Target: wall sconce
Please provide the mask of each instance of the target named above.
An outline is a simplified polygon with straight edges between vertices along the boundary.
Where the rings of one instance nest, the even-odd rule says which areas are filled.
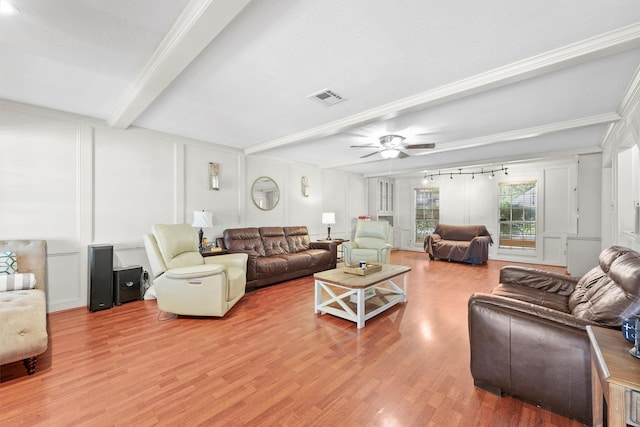
[[[210,162],[209,165],[209,189],[212,190],[219,190],[219,164]]]
[[[308,177],[304,176],[302,177],[301,178],[301,183],[302,195],[305,197],[309,197],[310,193],[309,187]]]

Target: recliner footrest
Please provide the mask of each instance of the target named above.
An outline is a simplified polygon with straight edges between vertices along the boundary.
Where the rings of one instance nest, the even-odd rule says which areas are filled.
[[[169,270],[165,273],[166,277],[172,279],[185,279],[200,278],[210,276],[221,273],[226,268],[224,265],[214,264],[204,264],[202,265],[176,268]]]

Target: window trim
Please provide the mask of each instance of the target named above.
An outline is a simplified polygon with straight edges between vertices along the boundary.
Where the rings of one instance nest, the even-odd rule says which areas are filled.
[[[415,187],[413,190],[413,207],[412,216],[413,226],[412,241],[414,246],[421,246],[423,243],[423,241],[417,241],[416,237],[418,233],[417,220],[416,212],[417,214],[417,203],[418,199],[417,194],[418,191],[437,190],[438,196],[438,220],[439,222],[440,210],[440,186],[426,186],[422,187]]]
[[[511,181],[502,181],[497,183],[497,207],[498,211],[497,218],[497,249],[499,253],[510,254],[520,254],[530,256],[537,256],[538,254],[540,235],[540,194],[541,184],[540,179],[534,178],[528,179],[524,178]],[[536,231],[533,240],[528,241],[517,239],[501,239],[501,226],[502,222],[500,218],[501,185],[508,185],[529,184],[534,182],[536,191],[535,198],[535,220],[530,222],[534,222]],[[519,243],[514,246],[502,245],[504,241],[508,242],[511,241]]]

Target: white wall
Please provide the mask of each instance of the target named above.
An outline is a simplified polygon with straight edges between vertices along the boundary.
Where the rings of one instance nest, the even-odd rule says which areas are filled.
[[[211,239],[221,235],[224,229],[244,226],[307,225],[313,238],[326,238],[326,227],[321,224],[321,212],[335,210],[337,222],[332,229],[332,235],[336,237],[350,236],[352,219],[366,210],[364,177],[301,165],[283,163],[266,157],[246,156],[240,151],[218,145],[136,128],[125,130],[112,129],[98,120],[0,100],[0,174],[3,184],[0,188],[0,235],[4,239],[47,239],[48,261],[47,295],[49,312],[87,305],[87,247],[91,244],[110,243],[114,245],[114,266],[139,265],[150,271],[141,238],[154,223],[192,223],[195,210],[213,211],[214,228],[204,230],[204,235]],[[271,211],[261,211],[250,200],[249,189],[255,178],[265,175],[274,178],[281,190],[280,203]],[[208,190],[208,162],[220,163],[220,191]],[[309,177],[310,197],[302,196],[300,180],[303,175]]]
[[[640,250],[640,236],[634,233],[635,218],[634,213],[634,202],[640,201],[640,70],[638,70],[634,82],[622,104],[619,108],[621,119],[609,131],[603,145],[603,158],[602,165],[606,184],[603,188],[603,197],[607,201],[602,205],[603,217],[602,226],[607,245],[616,244]],[[610,219],[605,216],[605,212],[610,214]]]

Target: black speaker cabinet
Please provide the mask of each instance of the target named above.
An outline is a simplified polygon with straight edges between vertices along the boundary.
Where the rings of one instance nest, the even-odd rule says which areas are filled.
[[[88,278],[89,284],[88,303],[88,307],[91,312],[112,308],[113,304],[113,245],[90,245],[88,257],[89,267]]]
[[[142,268],[141,266],[128,266],[126,267],[117,267],[113,269],[113,298],[114,304],[119,306],[123,303],[141,299],[141,290]]]

